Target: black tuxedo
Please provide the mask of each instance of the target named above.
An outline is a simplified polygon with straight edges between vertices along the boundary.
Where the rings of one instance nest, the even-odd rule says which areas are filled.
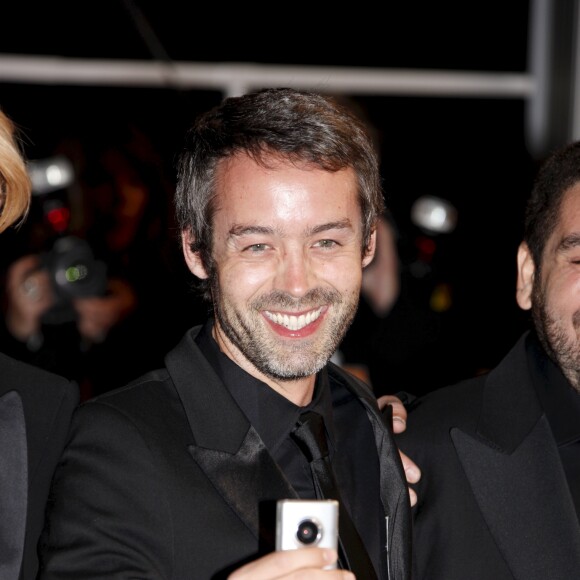
[[[71,416],[79,400],[79,393],[76,385],[60,377],[0,354],[0,579],[5,580],[31,580],[35,578],[38,566],[37,543],[43,525],[46,500],[54,470],[64,446]]]
[[[165,360],[167,368],[149,373],[123,388],[113,391],[80,406],[73,420],[71,439],[53,483],[54,503],[41,549],[44,568],[41,578],[180,579],[204,579],[225,577],[230,570],[272,548],[271,531],[260,527],[261,509],[270,500],[297,497],[257,433],[194,342],[199,327],[190,330]],[[397,449],[369,388],[331,364],[328,371],[357,395],[366,409],[373,428],[380,458],[381,498],[389,518],[389,557],[393,580],[410,578],[410,509],[406,484]]]
[[[398,445],[422,468],[422,478],[417,487],[419,501],[414,510],[415,559],[417,566],[416,580],[569,580],[580,577],[580,526],[552,431],[534,388],[533,366],[527,358],[526,333],[498,366],[491,373],[434,392],[414,402],[410,408],[407,432],[397,437]]]

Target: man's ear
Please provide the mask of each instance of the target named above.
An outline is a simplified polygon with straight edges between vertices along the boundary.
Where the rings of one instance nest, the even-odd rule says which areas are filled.
[[[203,264],[199,251],[192,251],[191,247],[194,239],[190,232],[183,231],[181,237],[183,254],[189,269],[195,276],[201,279],[205,279],[208,278],[208,274]]]
[[[362,267],[364,268],[370,264],[375,254],[376,249],[377,229],[375,224],[372,230],[368,245],[365,249],[362,262]]]
[[[535,266],[533,258],[529,248],[525,242],[522,241],[518,249],[517,260],[517,282],[516,299],[519,307],[525,310],[529,310],[532,305],[532,294],[535,272]]]

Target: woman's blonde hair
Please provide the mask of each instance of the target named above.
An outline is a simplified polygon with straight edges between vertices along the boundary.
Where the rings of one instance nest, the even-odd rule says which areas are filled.
[[[12,121],[0,110],[0,232],[25,218],[29,209],[31,197],[31,183],[26,169],[26,165],[15,137],[15,127]]]

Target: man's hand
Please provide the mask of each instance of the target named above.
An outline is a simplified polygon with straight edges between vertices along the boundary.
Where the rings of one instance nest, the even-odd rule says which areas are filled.
[[[324,567],[333,564],[337,561],[337,551],[327,548],[301,548],[301,549],[277,551],[249,563],[238,569],[228,576],[228,580],[278,580],[298,578],[328,580],[355,580],[355,576],[350,572],[338,569],[324,571]]]
[[[6,287],[7,308],[5,318],[8,330],[18,341],[25,342],[40,331],[43,315],[55,304],[55,297],[48,274],[41,266],[40,259],[38,255],[27,255],[13,262],[8,269]]]
[[[108,294],[103,297],[90,297],[76,298],[73,303],[78,316],[77,324],[79,332],[84,338],[94,343],[103,342],[112,328],[116,325],[135,309],[137,302],[137,297],[135,292],[128,282],[114,278],[108,281]]]
[[[400,399],[391,395],[387,395],[380,397],[377,401],[381,410],[388,405],[392,406],[393,421],[393,429],[394,433],[400,433],[406,430],[407,414],[406,410]],[[416,483],[420,480],[421,474],[419,467],[407,456],[400,450],[399,451],[408,484]],[[409,493],[412,508],[417,502],[417,496],[415,491],[409,487]]]
[[[385,395],[380,397],[377,401],[379,409],[383,410],[388,405],[392,406],[393,424],[393,431],[397,434],[406,430],[407,412],[401,400],[395,396],[391,395]]]

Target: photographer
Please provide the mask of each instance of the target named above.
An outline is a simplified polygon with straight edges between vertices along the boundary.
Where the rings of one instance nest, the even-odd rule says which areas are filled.
[[[166,278],[160,250],[164,244],[155,233],[164,231],[157,222],[163,219],[164,211],[158,204],[168,196],[130,147],[131,134],[108,124],[108,130],[91,133],[91,138],[65,137],[51,152],[55,157],[69,159],[74,169],[75,179],[58,190],[35,195],[26,227],[13,234],[2,251],[6,274],[4,285],[5,335],[2,342],[12,354],[35,365],[76,380],[80,383],[83,400],[111,388],[111,368],[115,368],[116,380],[122,382],[153,357],[160,341],[173,339],[171,332],[159,332],[160,338],[152,339],[164,312],[154,304],[168,304],[156,290],[157,281]]]
[[[55,324],[45,322],[58,304],[58,298],[47,270],[41,267],[41,258],[39,254],[30,254],[17,259],[8,269],[6,281],[6,312],[5,317],[6,329],[17,344],[12,345],[14,350],[20,350],[19,354],[33,364],[82,381],[82,362],[94,346],[104,342],[112,329],[136,308],[136,296],[132,286],[125,280],[116,277],[108,280],[106,295],[72,298],[71,303],[75,317]],[[85,389],[90,388],[85,379]]]

